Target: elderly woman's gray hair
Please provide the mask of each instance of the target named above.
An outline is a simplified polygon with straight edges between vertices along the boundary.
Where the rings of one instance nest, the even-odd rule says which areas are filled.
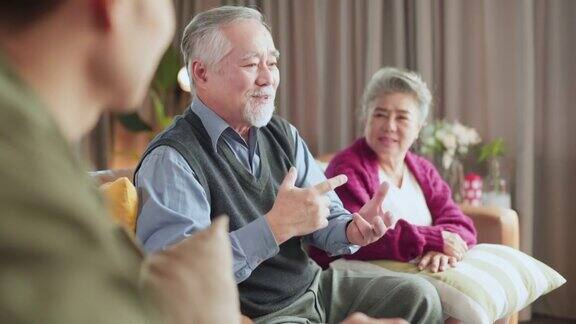
[[[182,37],[181,48],[185,64],[188,66],[192,60],[200,60],[209,66],[214,66],[226,55],[229,50],[229,42],[219,29],[223,26],[234,23],[240,20],[248,20],[253,19],[262,23],[262,25],[269,29],[262,14],[258,11],[252,8],[237,6],[222,6],[201,13],[195,16],[185,29]]]
[[[365,89],[362,99],[362,116],[363,120],[367,120],[375,102],[379,97],[386,94],[403,93],[412,94],[418,103],[421,118],[420,122],[423,123],[426,119],[432,103],[432,96],[426,84],[418,74],[414,72],[390,67],[386,67],[379,70],[372,76]]]

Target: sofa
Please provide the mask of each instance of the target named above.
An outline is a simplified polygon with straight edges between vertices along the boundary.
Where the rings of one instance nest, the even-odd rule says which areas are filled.
[[[515,249],[519,248],[519,231],[518,218],[517,214],[514,210],[497,207],[488,207],[484,206],[480,207],[461,205],[462,211],[472,219],[478,232],[478,243],[488,243],[505,245]],[[91,175],[98,185],[102,185],[123,178],[128,178],[122,180],[133,179],[133,175],[134,169],[130,168],[124,169],[106,170],[91,172]],[[518,314],[516,313],[509,317],[498,321],[500,323],[507,323],[514,324],[518,323]],[[323,156],[318,159],[320,164],[324,163],[332,157],[330,156]],[[133,209],[132,213],[137,212]]]

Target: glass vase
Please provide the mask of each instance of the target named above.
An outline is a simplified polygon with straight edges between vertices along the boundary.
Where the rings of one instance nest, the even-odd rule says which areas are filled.
[[[464,196],[464,168],[462,163],[459,158],[454,158],[449,167],[445,171],[444,177],[450,187],[452,191],[452,196],[453,200],[457,203],[462,203]]]
[[[487,191],[492,192],[506,192],[506,181],[502,178],[501,173],[500,160],[496,157],[490,157],[488,160],[488,166],[487,187]]]
[[[488,173],[486,179],[486,191],[484,192],[482,197],[484,205],[491,206],[496,206],[504,208],[511,208],[511,197],[507,190],[506,181],[502,176],[500,162],[497,157],[490,157],[488,160]]]

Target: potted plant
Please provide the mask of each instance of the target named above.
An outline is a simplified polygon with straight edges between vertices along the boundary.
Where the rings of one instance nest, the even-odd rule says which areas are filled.
[[[108,167],[117,168],[132,167],[137,163],[139,158],[149,142],[156,134],[166,128],[172,121],[174,113],[174,108],[179,94],[177,90],[177,75],[180,68],[180,63],[178,54],[174,48],[170,47],[164,55],[159,65],[148,92],[147,99],[141,111],[128,114],[118,114],[113,116],[112,131],[112,154]],[[117,125],[121,127],[114,127]]]
[[[159,65],[148,93],[149,101],[153,107],[155,124],[144,121],[137,112],[118,116],[120,123],[128,130],[134,132],[144,132],[161,131],[171,123],[172,119],[167,112],[166,108],[169,94],[175,90],[177,85],[177,77],[180,66],[178,55],[174,48],[170,47],[164,55]]]

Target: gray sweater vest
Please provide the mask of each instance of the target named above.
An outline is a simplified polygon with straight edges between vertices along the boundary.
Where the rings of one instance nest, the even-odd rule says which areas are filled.
[[[197,116],[189,108],[182,116],[178,116],[173,124],[152,141],[143,156],[142,160],[156,147],[166,145],[176,149],[187,161],[208,196],[211,208],[211,218],[225,214],[230,217],[230,230],[235,231],[268,212],[273,206],[280,184],[295,160],[294,154],[295,146],[289,125],[284,119],[274,116],[268,125],[259,129],[257,137],[261,162],[260,178],[255,177],[243,167],[226,144],[220,141],[215,153],[208,134]],[[308,257],[302,247],[300,238],[296,237],[283,243],[278,254],[264,261],[251,273],[250,277],[238,284],[242,313],[252,318],[268,314],[288,306],[301,296],[311,284],[318,268]]]

